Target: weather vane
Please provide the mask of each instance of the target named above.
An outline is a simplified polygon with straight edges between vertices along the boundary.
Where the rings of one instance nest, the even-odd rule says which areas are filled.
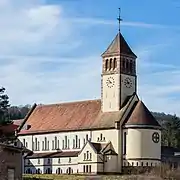
[[[119,33],[120,31],[120,24],[122,20],[121,17],[121,8],[119,8],[119,15],[117,19],[119,23]]]

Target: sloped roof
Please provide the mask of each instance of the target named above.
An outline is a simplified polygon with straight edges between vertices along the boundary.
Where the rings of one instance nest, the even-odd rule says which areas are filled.
[[[144,104],[143,102],[139,100],[138,102],[134,104],[134,106],[131,111],[129,115],[129,117],[127,117],[127,119],[125,123],[125,126],[134,125],[141,125],[156,126],[161,127],[157,121],[153,116],[151,113]]]
[[[34,153],[30,155],[29,154],[26,158],[30,159],[33,158],[48,158],[63,157],[77,157],[79,152],[80,151],[66,151],[62,152],[50,152],[38,153]]]
[[[97,152],[98,153],[100,153],[102,149],[106,147],[107,143],[98,143],[90,142]]]
[[[133,52],[126,41],[125,40],[121,33],[118,33],[112,42],[107,49],[102,55],[102,57],[110,55],[119,55],[120,53],[123,54],[135,57],[135,58],[137,57]]]
[[[114,128],[115,124],[115,121],[120,120],[121,112],[122,111],[111,112],[107,112],[103,113],[101,110],[101,101],[99,100],[90,100],[86,101],[82,101],[67,103],[47,105],[40,105],[36,106],[29,116],[24,120],[23,124],[30,125],[30,129],[26,130],[22,128],[19,134],[26,134],[39,133],[48,132],[76,130],[98,129],[103,128]]]

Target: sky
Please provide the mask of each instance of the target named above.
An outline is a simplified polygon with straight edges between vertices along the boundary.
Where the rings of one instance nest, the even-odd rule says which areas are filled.
[[[105,0],[18,0],[0,0],[0,86],[6,87],[6,92],[9,96],[11,105],[23,105],[37,103],[45,104],[81,100],[100,98],[101,86],[101,65],[102,61],[101,56],[118,32],[118,8],[121,7],[121,16],[123,20],[121,24],[121,32],[132,49],[137,56],[138,94],[140,98],[151,111],[162,112],[180,115],[180,54],[179,50],[180,44],[180,2],[177,0],[150,0],[141,0],[137,1],[131,0],[115,0],[111,1]]]

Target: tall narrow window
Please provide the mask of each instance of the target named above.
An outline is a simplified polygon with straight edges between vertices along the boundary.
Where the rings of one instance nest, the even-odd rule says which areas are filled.
[[[126,59],[126,72],[129,72],[129,63]]]
[[[108,59],[106,59],[105,64],[105,69],[107,72],[108,68]]]
[[[113,66],[112,65],[113,61],[112,63],[112,59],[111,57],[109,64],[110,62],[109,69],[111,70]]]
[[[78,148],[78,136],[76,134],[75,139],[75,148]]]
[[[103,139],[103,136],[101,132],[100,137],[100,141],[104,140]]]
[[[67,140],[67,136],[65,136],[65,149],[67,149],[68,144]]]
[[[55,149],[57,149],[57,137],[55,135]]]
[[[35,138],[35,149],[37,152],[38,147],[37,138]]]
[[[68,144],[67,148],[69,149],[70,143],[69,138],[68,140]]]
[[[47,150],[47,138],[45,136],[45,150]]]
[[[62,144],[62,149],[65,149],[65,141],[63,139]]]
[[[56,149],[54,147],[54,140],[52,140],[52,150]]]
[[[128,133],[124,132],[124,154],[123,152],[124,156],[126,154],[126,150],[127,138],[127,134]]]
[[[92,160],[92,153],[89,154],[89,159]]]
[[[133,73],[133,65],[131,60],[130,63],[130,73]]]
[[[117,65],[117,62],[115,57],[114,59],[113,62],[114,60],[113,65],[113,69],[116,69]]]
[[[42,150],[45,150],[44,145],[44,141],[42,141]]]
[[[73,139],[73,148],[75,148],[75,139]]]

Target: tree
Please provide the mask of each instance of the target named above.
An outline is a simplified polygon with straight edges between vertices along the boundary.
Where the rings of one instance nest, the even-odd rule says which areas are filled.
[[[5,88],[3,87],[1,88],[0,89],[0,125],[5,125],[11,123],[10,118],[9,120],[8,109],[10,106],[9,102],[9,98],[5,93]]]
[[[162,145],[164,145],[174,147],[180,148],[180,119],[175,115],[173,116],[172,116],[170,120],[164,122],[163,126],[162,135]]]

